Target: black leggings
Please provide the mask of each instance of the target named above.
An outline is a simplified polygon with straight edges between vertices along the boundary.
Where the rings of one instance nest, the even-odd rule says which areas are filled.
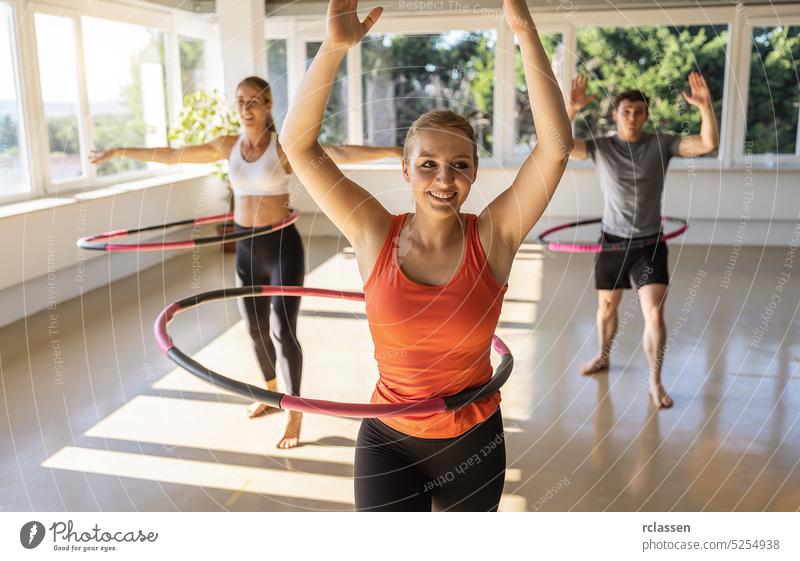
[[[355,502],[357,510],[384,511],[496,511],[502,494],[506,464],[504,436],[501,414],[499,408],[492,416],[458,437],[441,439],[428,439],[411,437],[395,430],[376,419],[363,419],[358,435],[355,462]]]
[[[296,328],[301,298],[272,296],[240,299],[239,306],[253,341],[259,365],[266,381],[276,379],[276,371],[280,376],[279,390],[290,395],[299,395],[303,360],[302,350],[296,336]],[[303,286],[305,267],[304,251],[301,238],[296,228],[292,225],[275,232],[237,241],[236,250],[236,266],[238,280],[244,285],[259,285],[264,284],[298,286]],[[251,229],[235,224],[235,232]]]

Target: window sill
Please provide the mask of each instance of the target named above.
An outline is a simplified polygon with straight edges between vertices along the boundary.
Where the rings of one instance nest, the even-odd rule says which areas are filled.
[[[201,169],[183,170],[136,180],[117,183],[105,187],[87,191],[79,191],[69,195],[44,197],[6,204],[0,204],[0,219],[30,213],[53,209],[57,207],[113,196],[128,192],[151,188],[208,176],[210,171],[205,166]]]

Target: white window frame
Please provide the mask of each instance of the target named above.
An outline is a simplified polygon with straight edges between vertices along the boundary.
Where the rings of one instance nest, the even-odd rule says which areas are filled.
[[[777,18],[773,6],[747,6],[742,9],[747,16],[747,24],[736,6],[701,8],[671,8],[667,10],[655,8],[617,10],[535,11],[535,20],[541,33],[561,33],[565,51],[561,74],[564,79],[562,90],[566,99],[569,93],[569,86],[577,71],[576,63],[577,53],[576,30],[582,27],[623,27],[713,25],[728,25],[728,34],[720,127],[722,133],[717,157],[677,158],[677,164],[702,169],[733,169],[744,164],[744,131],[746,123],[747,92],[737,85],[749,83],[750,38],[752,26],[771,25],[797,25],[800,20],[800,4],[780,7],[786,17]],[[409,16],[390,12],[384,13],[375,31],[379,33],[425,34],[442,32],[440,17],[447,17],[449,29],[485,30],[494,28],[497,37],[494,100],[494,155],[480,164],[511,166],[520,164],[525,157],[513,155],[513,132],[509,125],[513,118],[513,97],[510,88],[502,88],[497,85],[512,83],[514,67],[513,36],[504,19],[480,15],[430,11],[422,15]],[[321,41],[324,37],[324,19],[318,16],[268,16],[265,21],[265,35],[267,39],[286,38],[289,78],[289,94],[292,99],[304,72],[305,41]],[[360,59],[360,44],[348,52],[349,136],[351,142],[362,142]],[[777,161],[800,164],[800,155],[752,155],[748,160],[770,165]],[[582,162],[571,162],[570,166],[581,167]]]
[[[745,137],[748,115],[751,56],[753,47],[752,36],[754,27],[772,27],[776,26],[793,27],[800,27],[800,7],[795,6],[794,13],[790,14],[785,18],[776,18],[774,12],[762,15],[757,12],[755,16],[744,18],[738,18],[739,46],[738,53],[740,64],[738,79],[740,84],[745,84],[740,97],[736,100],[734,105],[738,108],[737,114],[735,136],[733,140],[735,147],[732,162],[740,166],[749,166],[753,164],[758,164],[762,167],[777,167],[786,165],[795,166],[800,165],[800,119],[799,117],[796,133],[796,145],[794,154],[769,154],[761,153],[745,154]]]
[[[39,166],[34,165],[38,154],[37,148],[41,143],[31,142],[30,139],[35,137],[32,133],[40,130],[39,123],[36,119],[35,114],[37,110],[41,112],[34,95],[29,95],[28,91],[22,91],[22,85],[32,83],[32,78],[36,78],[36,87],[38,91],[38,75],[32,75],[30,61],[26,55],[30,46],[31,36],[27,31],[32,25],[31,18],[20,18],[20,12],[25,8],[24,3],[17,0],[2,0],[11,6],[13,28],[12,33],[12,46],[13,52],[12,59],[17,80],[16,86],[17,94],[19,100],[18,105],[22,113],[18,116],[20,120],[19,149],[24,159],[23,163],[28,179],[28,190],[20,193],[5,194],[0,191],[0,204],[6,204],[43,196],[42,183],[39,174]],[[29,118],[33,114],[33,119]]]
[[[95,168],[88,163],[88,153],[95,140],[89,109],[81,17],[87,16],[143,26],[160,31],[165,42],[165,66],[167,85],[167,124],[174,122],[182,106],[182,94],[180,84],[180,64],[176,38],[179,34],[205,40],[208,48],[207,69],[212,87],[221,88],[221,58],[219,54],[218,28],[208,14],[190,14],[171,9],[129,0],[106,1],[102,0],[72,0],[69,8],[64,7],[63,2],[4,0],[12,5],[17,29],[18,65],[21,82],[27,84],[23,100],[23,132],[31,191],[22,195],[0,196],[0,204],[33,198],[85,191],[134,180],[171,174],[181,171],[181,166],[165,166],[161,169],[126,172],[102,178],[95,177]],[[73,21],[76,41],[76,66],[79,95],[79,143],[81,148],[83,177],[59,182],[52,181],[49,166],[49,145],[47,141],[47,125],[42,101],[34,18],[28,16],[21,21],[18,14],[23,4],[28,14],[40,13],[68,18]],[[39,142],[27,142],[33,131],[44,141]]]

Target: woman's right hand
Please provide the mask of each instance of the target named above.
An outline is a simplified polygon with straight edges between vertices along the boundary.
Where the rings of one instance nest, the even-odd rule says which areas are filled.
[[[383,11],[382,7],[373,8],[363,21],[359,21],[357,10],[358,0],[330,0],[328,8],[326,23],[326,39],[330,46],[336,48],[350,48],[359,42],[369,31],[376,22]]]
[[[89,160],[91,164],[98,164],[112,159],[117,156],[117,148],[111,148],[111,149],[99,151],[91,151],[89,155]]]
[[[596,96],[588,96],[586,92],[588,84],[588,78],[584,75],[578,75],[572,82],[569,101],[570,109],[576,113],[582,109],[591,102],[596,99]]]

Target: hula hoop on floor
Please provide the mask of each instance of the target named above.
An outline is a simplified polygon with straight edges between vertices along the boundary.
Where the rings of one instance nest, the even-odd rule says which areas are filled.
[[[671,232],[614,243],[575,243],[557,242],[547,238],[555,233],[567,229],[601,222],[600,218],[580,220],[559,225],[545,230],[538,237],[539,241],[551,251],[577,253],[595,253],[617,251],[625,251],[654,245],[660,241],[666,241],[681,235],[687,231],[688,227],[687,221],[679,218],[671,217],[662,217],[662,224],[673,223],[679,226]]]
[[[501,356],[501,361],[490,380],[482,385],[467,389],[452,396],[432,398],[413,402],[397,404],[377,404],[345,403],[293,396],[271,391],[229,378],[207,368],[188,356],[175,346],[167,330],[168,325],[176,315],[208,302],[244,297],[283,296],[309,296],[357,301],[364,301],[364,293],[303,287],[261,285],[211,291],[188,297],[171,304],[160,313],[154,324],[154,333],[159,346],[174,363],[201,379],[211,384],[276,408],[313,413],[362,418],[372,418],[432,414],[456,409],[495,392],[508,380],[513,367],[513,357],[505,343],[497,335],[493,336],[493,347]]]
[[[172,227],[192,225],[196,226],[228,222],[233,221],[233,213],[215,215],[132,229],[122,229],[80,238],[77,242],[78,247],[89,250],[134,252],[143,251],[158,251],[191,248],[223,243],[245,239],[280,230],[296,222],[299,217],[299,212],[295,210],[285,218],[275,223],[256,228],[251,228],[235,233],[185,240],[128,244],[114,243],[107,243],[107,240],[130,236],[139,233],[157,230],[165,230]]]

